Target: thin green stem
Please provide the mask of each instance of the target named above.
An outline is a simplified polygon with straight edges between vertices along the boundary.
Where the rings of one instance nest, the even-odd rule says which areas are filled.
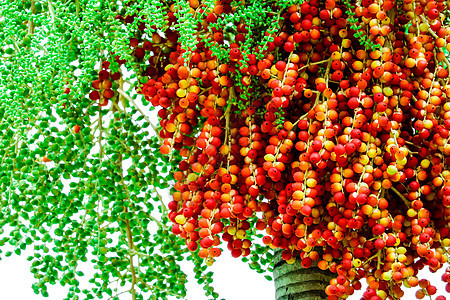
[[[121,88],[120,87],[117,91],[124,97],[133,104],[135,108],[139,111],[144,118],[149,124],[152,128],[156,134],[158,139],[161,144],[162,142],[162,140],[158,133],[158,131],[154,124],[150,121],[146,114],[144,114],[142,110],[140,108],[135,102],[132,97],[131,97]]]

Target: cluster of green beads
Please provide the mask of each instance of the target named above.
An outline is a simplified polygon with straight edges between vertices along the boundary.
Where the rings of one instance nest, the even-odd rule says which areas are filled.
[[[141,71],[133,59],[127,40],[137,32],[133,26],[124,26],[116,15],[139,14],[160,6],[135,7],[133,3],[86,0],[66,1],[54,0],[50,1],[8,1],[0,3],[3,18],[0,21],[0,40],[3,46],[0,51],[0,147],[1,170],[0,227],[5,229],[0,232],[0,258],[23,254],[26,249],[34,253],[28,257],[35,280],[32,289],[43,296],[51,294],[49,286],[57,283],[69,287],[66,299],[117,299],[120,293],[130,293],[138,299],[166,299],[170,295],[180,298],[186,295],[186,275],[181,268],[180,260],[189,255],[184,242],[170,233],[169,220],[165,216],[165,207],[158,193],[168,187],[167,175],[180,158],[174,157],[172,162],[158,154],[159,143],[141,112],[127,99],[120,99],[124,104],[117,109],[100,107],[88,98],[92,80],[97,79],[101,61],[111,60],[111,71],[118,71],[119,67],[114,58],[127,59],[128,80],[132,81]],[[80,269],[87,264],[91,266],[93,276],[87,278]],[[138,102],[131,83],[128,92]],[[158,28],[164,26],[164,21],[154,20]],[[90,288],[81,289],[82,282],[90,283]],[[77,133],[73,126],[81,126]],[[129,287],[134,280],[133,290]],[[164,14],[161,8],[157,13]]]

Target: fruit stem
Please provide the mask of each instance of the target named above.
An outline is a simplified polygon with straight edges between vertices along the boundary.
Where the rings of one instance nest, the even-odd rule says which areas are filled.
[[[331,59],[327,59],[325,60],[324,60],[316,62],[309,63],[306,65],[300,68],[299,68],[297,72],[301,70],[310,66],[324,63],[329,61]]]
[[[428,25],[428,31],[435,39],[440,38],[437,35],[431,28],[428,21],[427,20],[423,15],[420,15],[421,21]],[[444,56],[444,60],[446,65],[447,65],[448,70],[450,71],[450,63],[447,58],[448,57]]]
[[[162,197],[155,187],[153,187],[153,191],[156,193],[159,200],[160,201],[164,216],[165,215],[167,214],[167,208],[164,203]],[[167,227],[158,220],[153,217],[149,215],[150,219],[154,220],[161,228],[166,229]]]
[[[135,268],[133,264],[133,257],[134,255],[130,253],[129,257],[130,261],[130,268],[132,276],[132,286],[130,290],[132,297],[133,300],[136,300],[136,292],[135,288],[136,280],[136,275]],[[134,248],[131,230],[128,220],[125,220],[126,226],[126,231],[127,235],[128,245],[130,251]],[[125,206],[125,211],[123,211],[127,214],[128,210]]]
[[[426,104],[428,107],[432,93],[433,86],[435,81],[438,69],[439,68],[435,68],[435,72],[434,73],[432,82],[430,88],[430,92],[429,92]],[[427,119],[426,114],[423,119],[423,121]]]
[[[55,24],[55,15],[53,9],[52,3],[51,0],[48,0],[48,5],[49,11],[51,18],[51,22],[53,30],[55,30],[56,29]]]
[[[76,13],[75,11],[77,18],[79,15],[80,9],[80,5],[79,0],[75,0],[76,8]]]
[[[331,68],[331,64],[332,62],[331,55],[329,59],[327,59],[327,66],[326,71],[324,77],[326,81],[327,87],[328,85],[328,76]]]
[[[139,111],[144,118],[150,125],[155,132],[159,142],[162,143],[162,140],[158,133],[156,126],[150,121],[146,114],[144,114],[140,108],[130,96],[121,88],[118,88],[117,91],[124,97],[133,104],[135,108]]]
[[[405,143],[413,146],[419,147],[419,146],[411,142],[407,141],[405,141]],[[411,150],[410,153],[412,153]]]
[[[98,119],[99,137],[98,136],[99,152],[99,158],[101,162],[103,157],[103,156],[105,153],[105,152],[102,145],[103,131],[102,112],[101,106],[99,104],[98,106],[98,111],[99,115]]]
[[[28,33],[29,35],[33,35],[34,33],[34,23],[32,17],[28,20]],[[31,5],[30,9],[32,13],[32,15],[36,13],[35,2],[36,1],[31,1]]]
[[[381,252],[382,254],[381,250],[378,250],[377,255],[377,267],[378,271],[380,269],[381,261]]]
[[[225,119],[226,119],[225,130],[225,135],[224,144],[226,144],[228,140],[229,136],[230,122],[230,118],[231,106],[232,102],[235,97],[235,94],[233,86],[232,88],[231,86],[229,94],[229,98],[228,105],[224,113]]]
[[[235,98],[235,94],[234,87],[231,87],[230,89],[228,106],[224,113],[225,119],[226,117],[225,134],[224,145],[228,144],[228,148],[227,165],[227,170],[229,170],[230,163],[231,147],[230,126],[230,115],[232,103],[234,98]]]
[[[208,87],[208,88],[202,90],[198,95],[199,96],[210,90],[212,87]]]
[[[125,223],[126,229],[127,240],[129,251],[130,270],[132,277],[132,285],[130,291],[133,300],[137,300],[135,287],[136,283],[136,273],[135,268],[133,262],[133,256],[135,255],[130,252],[134,250],[133,237],[129,221],[128,219],[121,220]],[[119,157],[116,162],[116,165],[123,170],[123,159],[122,154],[119,154]],[[125,190],[127,194],[127,198],[129,199],[129,192],[127,186],[125,185],[122,176],[122,180],[119,183]],[[128,209],[125,205],[122,213],[128,213]],[[114,117],[114,121],[118,121],[118,119]],[[113,114],[115,109],[113,106]],[[119,102],[119,99],[114,100]]]
[[[299,117],[295,123],[293,123],[294,128],[298,123],[300,120],[305,119],[308,115],[308,113],[305,113],[305,114]],[[315,102],[311,108],[310,110],[314,109],[314,107],[318,104],[320,95],[320,93],[317,93],[316,97]]]
[[[416,24],[414,25],[416,25],[417,35],[420,33],[419,24],[418,20],[414,20]],[[416,5],[414,1],[412,4],[413,6],[413,10],[415,11],[416,9]]]
[[[294,55],[294,51],[292,51],[289,56],[287,60],[287,62],[284,72],[282,81],[282,85],[284,85],[284,84],[286,77],[287,72],[289,68],[289,66],[291,62],[290,63],[293,53]]]
[[[410,208],[410,204],[407,200],[396,188],[392,186],[391,188],[403,201],[408,208]]]
[[[156,285],[151,286],[142,279],[140,277],[136,277],[136,280],[140,282],[152,291],[156,288],[156,289],[161,290],[162,290],[162,288]],[[168,291],[164,290],[165,293],[172,296],[178,297],[180,296],[172,292],[167,290]],[[152,293],[152,298],[156,300],[156,296]]]

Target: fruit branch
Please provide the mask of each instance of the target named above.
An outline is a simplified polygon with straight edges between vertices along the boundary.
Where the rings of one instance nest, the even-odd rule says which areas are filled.
[[[75,13],[78,18],[80,11],[80,5],[79,0],[75,0],[76,7],[76,11]]]
[[[141,282],[141,283],[152,291],[155,289],[155,288],[159,290],[163,290],[162,288],[156,285],[152,287],[153,286],[151,286],[139,277],[136,277],[137,281]],[[180,296],[170,291],[168,291],[164,290],[165,293],[172,296],[178,297]],[[154,295],[152,296],[155,297]],[[157,298],[153,298],[155,299]]]
[[[300,121],[306,118],[309,114],[309,112],[306,113],[298,118],[295,123],[293,123],[294,128],[299,122]],[[316,93],[316,98],[314,103],[312,107],[311,105],[311,109],[312,109],[319,103],[320,93]]]
[[[124,219],[123,222],[125,223],[126,229],[127,242],[129,250],[130,269],[132,277],[131,287],[130,291],[132,295],[132,299],[135,300],[137,299],[135,286],[136,284],[136,271],[133,262],[133,254],[130,252],[134,250],[133,238],[131,229],[130,224],[128,219]],[[125,190],[127,194],[126,193],[126,198],[129,199],[130,195],[127,187],[124,183],[123,174],[119,174],[122,178],[118,184],[122,186]],[[115,164],[123,171],[123,155],[120,153],[118,158]],[[124,205],[123,210],[125,216],[128,212],[128,208]],[[116,111],[116,108],[117,107],[113,106],[113,115]],[[114,118],[114,122],[120,121],[118,118]],[[117,97],[114,102],[120,101],[119,97]],[[124,82],[121,82],[121,87],[117,90],[121,90],[122,84]],[[123,97],[123,93],[120,93]]]
[[[395,187],[391,186],[390,190],[391,188],[402,200],[408,208],[410,208],[410,204],[407,200]]]
[[[48,0],[49,14],[50,12],[51,19],[51,23],[54,30],[56,29],[55,24],[55,16],[51,0]]]
[[[149,124],[157,135],[156,135],[161,145],[162,141],[162,140],[158,133],[158,131],[154,124],[150,121],[148,117],[144,114],[140,108],[135,102],[132,97],[129,96],[125,91],[120,88],[116,90],[124,97],[128,100],[133,103],[134,107],[139,111],[144,118]]]
[[[30,7],[32,14],[31,18],[28,21],[28,34],[33,35],[34,33],[34,22],[32,18],[35,13],[36,13],[35,2],[36,1],[32,0],[31,3],[31,7]]]
[[[104,152],[105,153],[102,145],[103,129],[102,116],[102,112],[100,104],[98,107],[99,113],[98,121],[99,135],[98,141],[99,147],[100,161],[102,160],[103,156]]]
[[[137,255],[141,257],[145,257],[147,258],[151,257],[151,255],[141,252],[134,250],[129,250],[129,253],[133,255]]]
[[[135,247],[134,246],[132,233],[129,221],[130,220],[126,219],[124,220],[123,220],[126,226],[127,244],[128,244],[129,252],[130,269],[132,278],[131,287],[130,291],[132,295],[132,299],[135,300],[137,299],[136,295],[136,291],[135,287],[137,279],[136,272],[133,261],[134,254],[133,253]],[[124,186],[123,180],[118,184],[120,184],[124,187],[127,192],[127,197],[129,200],[129,193],[128,189],[125,184]],[[122,155],[120,155],[118,165],[119,163],[122,167]],[[123,213],[126,214],[128,213],[128,208],[124,206],[124,210]]]
[[[419,20],[417,18],[413,18],[411,21],[411,26],[413,25],[413,21],[415,22],[417,34],[421,33],[420,32],[419,25]],[[413,10],[416,10],[416,3],[414,2],[413,1],[412,6]]]
[[[364,263],[365,264],[367,264],[372,260],[377,257],[378,257],[378,253],[377,253],[373,255],[367,259]]]
[[[233,99],[235,99],[235,94],[234,89],[232,86],[230,89],[229,100],[227,108],[224,114],[226,122],[225,127],[225,135],[224,144],[227,143],[229,137],[230,125],[230,117],[231,107]]]
[[[15,37],[10,38],[12,39],[14,48],[15,48],[16,52],[17,52],[21,51],[19,49],[19,45],[18,45],[16,40]]]
[[[378,250],[377,255],[377,269],[380,269],[381,263],[382,265],[381,261],[381,258],[382,250]]]
[[[288,71],[291,63],[291,59],[294,53],[294,51],[292,51],[291,53],[290,51],[289,58],[288,56],[286,66],[285,68],[282,81],[282,85],[284,85],[284,84],[286,77]]]
[[[153,187],[153,191],[156,193],[161,205],[163,212],[163,214],[165,214],[167,213],[167,209],[166,206],[163,201],[162,197],[155,187]],[[155,219],[154,219],[158,224],[161,228],[166,228],[168,227],[160,222],[159,222]],[[153,217],[152,218],[153,220]]]
[[[435,39],[438,39],[439,38],[437,34],[432,30],[428,21],[423,15],[420,15],[421,20],[422,20],[426,25],[427,23],[428,31]],[[447,64],[447,68],[450,72],[450,63],[447,58],[448,57],[444,56],[444,59],[446,66]]]
[[[306,65],[299,68],[298,71],[302,70],[310,66],[315,65],[321,64],[327,62],[331,60],[329,59],[325,59],[327,60],[323,60],[315,62],[309,63]]]
[[[129,220],[124,220],[124,221],[126,225],[126,232],[129,250],[130,269],[132,277],[132,286],[130,290],[132,297],[133,300],[136,300],[136,292],[135,287],[137,278],[135,268],[133,263],[133,259],[134,255],[130,251],[134,249],[133,239],[131,229],[129,222]],[[125,206],[124,211],[124,213],[128,213],[128,210]]]
[[[122,291],[108,298],[108,300],[117,299],[118,296],[126,293],[130,292],[130,290],[125,290],[123,291]]]

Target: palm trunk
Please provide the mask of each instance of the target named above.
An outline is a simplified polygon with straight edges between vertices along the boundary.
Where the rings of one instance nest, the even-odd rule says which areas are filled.
[[[275,251],[273,276],[274,275],[276,295],[276,300],[318,300],[327,299],[327,296],[324,291],[331,278],[337,276],[329,271],[323,271],[313,264],[311,268],[306,269],[302,267],[299,259],[293,264],[287,264],[281,257],[281,250]]]

